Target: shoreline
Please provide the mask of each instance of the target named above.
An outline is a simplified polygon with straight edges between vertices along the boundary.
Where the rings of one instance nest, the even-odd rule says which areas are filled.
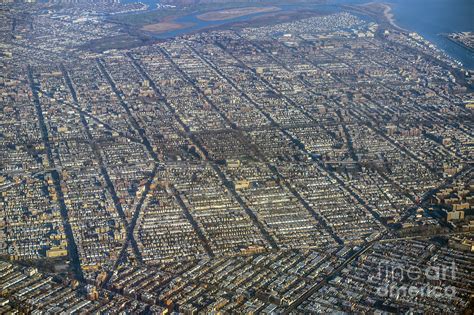
[[[384,10],[383,12],[384,16],[389,22],[392,26],[394,26],[398,27],[398,26],[395,22],[394,14],[391,12],[392,10],[391,6],[387,5],[389,4],[382,4],[383,8],[384,6]]]
[[[392,12],[392,6],[386,3],[381,3],[380,6],[381,4],[384,8],[383,14],[385,18],[391,26],[400,30],[407,31],[409,31],[399,26],[396,22],[395,16]]]

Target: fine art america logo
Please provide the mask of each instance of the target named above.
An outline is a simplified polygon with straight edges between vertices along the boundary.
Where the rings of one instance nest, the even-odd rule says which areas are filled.
[[[415,266],[393,265],[383,265],[383,263],[379,263],[378,270],[378,279],[382,279],[387,283],[377,289],[377,294],[382,297],[397,299],[405,297],[423,297],[437,299],[445,299],[450,300],[454,298],[456,294],[456,288],[452,286],[444,286],[441,284],[449,282],[446,280],[456,280],[456,265],[453,261],[451,265],[443,266],[429,266],[422,268]]]

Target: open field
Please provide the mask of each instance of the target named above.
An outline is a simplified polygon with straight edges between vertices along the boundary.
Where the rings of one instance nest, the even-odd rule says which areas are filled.
[[[208,3],[197,5],[192,5],[184,7],[169,8],[165,8],[158,10],[154,10],[131,13],[132,14],[119,14],[109,17],[108,20],[115,23],[137,27],[141,27],[148,24],[152,24],[161,22],[165,20],[169,21],[180,17],[192,14],[204,14],[212,12],[242,8],[248,8],[248,3],[230,2],[226,3]]]
[[[185,23],[165,22],[161,22],[157,23],[145,25],[141,28],[141,29],[145,31],[156,33],[160,33],[177,30],[192,26],[194,24],[190,23]]]
[[[197,16],[200,20],[207,21],[219,21],[231,19],[248,15],[252,14],[261,13],[273,12],[281,10],[280,8],[273,6],[268,7],[249,7],[229,9],[209,12]]]

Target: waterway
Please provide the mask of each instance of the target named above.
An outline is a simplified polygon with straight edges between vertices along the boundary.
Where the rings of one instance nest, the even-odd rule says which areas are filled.
[[[392,5],[392,11],[397,24],[404,29],[418,33],[444,51],[453,58],[461,62],[467,68],[474,70],[474,54],[468,50],[451,41],[440,34],[455,32],[474,31],[474,0],[389,0]]]
[[[338,4],[361,4],[369,2],[381,2],[391,4],[396,24],[405,29],[418,33],[444,51],[453,58],[459,61],[467,68],[474,70],[474,53],[454,43],[441,34],[444,33],[474,31],[474,0],[327,0],[327,3],[323,5],[305,4],[299,4],[277,5],[284,11],[292,11],[296,9],[317,9],[323,11],[330,12],[336,10]],[[259,13],[221,21],[203,21],[197,18],[196,14],[192,14],[178,18],[175,22],[182,23],[190,23],[190,26],[182,29],[167,32],[156,35],[157,38],[167,38],[181,35],[201,29],[218,26],[226,24],[245,21],[266,13]],[[141,0],[146,4],[150,5],[150,9],[155,9],[159,0]],[[137,0],[122,0],[122,2],[133,2]]]

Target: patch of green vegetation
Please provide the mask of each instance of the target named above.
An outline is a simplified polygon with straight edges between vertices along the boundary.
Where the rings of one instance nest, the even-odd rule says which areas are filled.
[[[115,23],[128,25],[134,27],[140,27],[144,25],[158,23],[164,21],[165,18],[170,19],[192,14],[200,14],[211,11],[232,8],[246,7],[250,5],[255,6],[268,5],[273,2],[260,2],[256,3],[242,2],[214,3],[194,5],[188,7],[178,8],[166,8],[149,11],[115,15],[108,18],[108,21]]]
[[[182,10],[171,8],[163,9],[143,12],[124,14],[115,15],[108,18],[108,21],[115,23],[124,24],[131,26],[135,26],[137,27],[142,26],[147,24],[151,24],[160,22],[164,17],[175,16],[178,12],[182,12]]]

